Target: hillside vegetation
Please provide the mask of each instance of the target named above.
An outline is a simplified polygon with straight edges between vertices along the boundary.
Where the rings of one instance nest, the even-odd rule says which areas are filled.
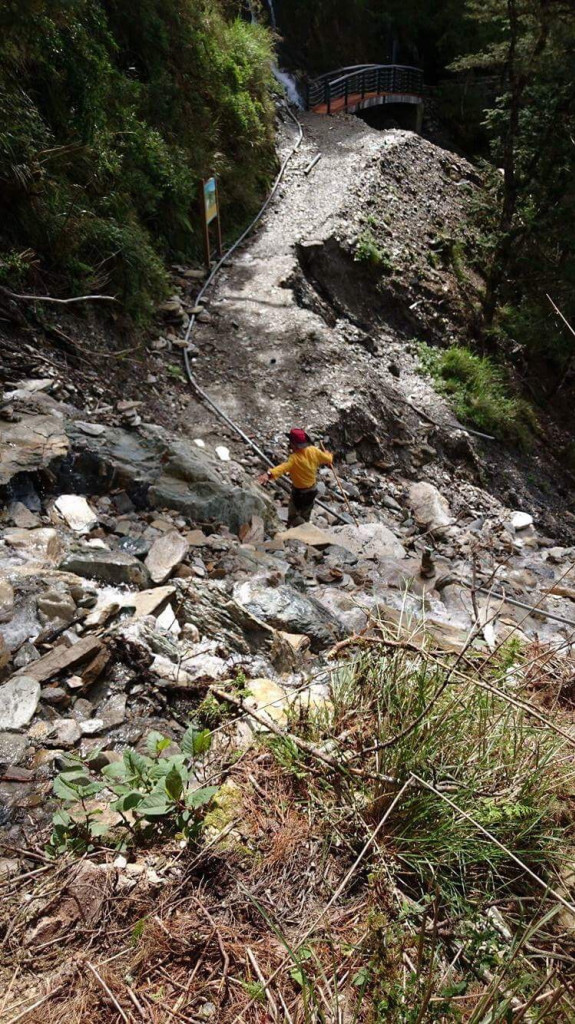
[[[122,298],[129,313],[141,317],[166,289],[165,258],[189,258],[199,251],[198,184],[201,177],[215,171],[220,175],[225,225],[232,232],[257,207],[274,167],[273,104],[270,97],[271,37],[265,28],[242,21],[236,0],[140,0],[135,11],[120,0],[6,0],[0,17],[0,283],[12,286],[36,285],[58,295],[105,289]]]

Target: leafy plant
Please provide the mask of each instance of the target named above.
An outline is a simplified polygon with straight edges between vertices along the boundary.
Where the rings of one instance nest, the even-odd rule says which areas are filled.
[[[394,268],[390,257],[382,247],[378,243],[371,230],[367,229],[361,233],[356,242],[354,256],[354,261],[368,264],[386,271],[390,271]]]
[[[191,764],[208,751],[211,743],[211,731],[198,729],[192,725],[184,732],[178,753],[164,756],[166,749],[174,745],[171,740],[153,730],[146,739],[147,754],[142,754],[132,748],[125,749],[121,760],[104,766],[98,774],[90,768],[90,762],[71,756],[53,783],[53,792],[62,805],[53,816],[53,830],[48,849],[54,855],[69,851],[75,853],[93,850],[105,836],[105,845],[122,849],[147,841],[172,835],[188,840],[197,836],[201,828],[204,809],[217,791],[217,787],[195,787],[191,777]],[[109,811],[118,816],[117,822],[111,825]],[[98,803],[94,806],[93,799],[97,795]]]

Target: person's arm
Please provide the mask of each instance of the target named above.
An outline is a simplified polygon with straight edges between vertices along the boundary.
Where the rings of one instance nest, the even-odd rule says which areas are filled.
[[[269,469],[258,477],[258,483],[265,485],[271,480],[277,479],[289,471],[291,467],[291,462],[289,457],[287,461],[271,469]]]
[[[318,453],[318,465],[327,465],[331,466],[333,464],[334,458],[333,454],[319,448],[315,449]]]

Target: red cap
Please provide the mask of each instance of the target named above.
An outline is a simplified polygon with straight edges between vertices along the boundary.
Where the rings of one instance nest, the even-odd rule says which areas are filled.
[[[302,445],[307,443],[307,437],[306,432],[302,429],[296,428],[292,428],[289,433],[289,439],[292,444]]]

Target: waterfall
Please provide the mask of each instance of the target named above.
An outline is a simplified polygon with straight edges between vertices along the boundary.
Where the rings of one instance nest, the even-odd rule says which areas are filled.
[[[277,22],[274,5],[274,0],[268,0],[269,11],[270,15],[270,22],[273,29],[276,30],[277,28]]]
[[[285,89],[288,101],[300,109],[304,107],[296,78],[291,74],[285,70],[281,70],[278,66],[274,64],[272,70],[275,78]]]
[[[288,102],[300,109],[304,109],[304,105],[296,77],[287,71],[280,69],[278,65],[274,63],[272,66],[272,71],[277,82],[283,86],[287,97]],[[277,31],[277,22],[274,4],[274,0],[267,0],[269,9],[270,21],[271,27]],[[257,17],[252,3],[248,3],[248,7],[252,24],[257,22]]]

